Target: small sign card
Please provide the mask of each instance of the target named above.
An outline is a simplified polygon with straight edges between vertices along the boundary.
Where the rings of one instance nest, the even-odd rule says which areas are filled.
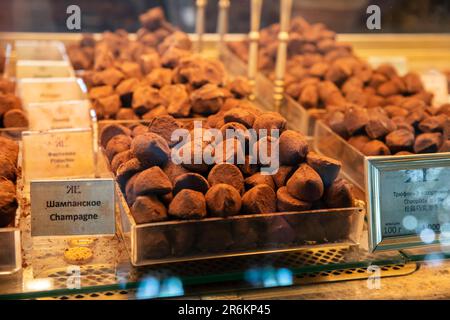
[[[45,102],[35,103],[31,103],[25,106],[27,113],[28,111],[29,125],[30,130],[37,131],[41,131],[54,129],[77,128],[89,128],[91,125],[90,108],[90,104],[88,100],[74,100],[70,101]]]
[[[369,157],[365,159],[366,177],[366,191],[369,220],[369,246],[372,251],[387,250],[397,250],[412,247],[420,247],[450,242],[450,153],[388,157]]]
[[[18,80],[17,91],[24,105],[31,103],[60,101],[67,100],[82,100],[86,98],[86,89],[82,81],[76,78],[33,78],[35,79],[26,78]]]
[[[23,149],[23,163],[24,177],[27,182],[37,179],[76,178],[86,178],[94,177],[95,173],[95,160],[93,137],[91,129],[60,129],[62,130],[40,131],[28,131],[22,133]]]
[[[437,70],[430,70],[421,74],[421,78],[426,90],[433,93],[434,97],[433,98],[433,105],[439,106],[448,102],[448,94],[449,96],[447,77],[441,72]]]
[[[16,79],[29,78],[62,78],[75,77],[75,73],[69,61],[35,61],[21,60],[16,63]]]
[[[60,41],[31,40],[16,40],[14,44],[15,45],[16,59],[17,61],[22,60],[50,60],[55,61],[68,60],[64,44]]]
[[[115,233],[115,212],[114,183],[113,179],[77,179],[73,180],[32,181],[30,189],[31,209],[31,232],[32,236],[64,236],[87,235],[111,235]]]

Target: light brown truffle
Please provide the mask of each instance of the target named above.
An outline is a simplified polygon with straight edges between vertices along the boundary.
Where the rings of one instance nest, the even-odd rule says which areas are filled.
[[[197,219],[204,218],[207,214],[205,197],[204,197],[203,193],[188,189],[184,189],[177,193],[170,204],[168,212],[170,216],[181,219]]]
[[[305,137],[301,134],[295,131],[291,130],[285,130],[281,135],[279,139],[279,147],[280,163],[284,165],[297,165],[304,160],[308,152],[308,143]]]
[[[324,186],[321,178],[319,174],[312,168],[307,164],[303,162],[287,182],[286,186],[289,193],[296,198],[303,201],[312,202],[317,200],[321,198],[324,192]]]
[[[160,202],[156,196],[152,195],[147,195],[145,196],[138,196],[132,205],[131,212],[137,224],[141,224],[154,222],[158,222],[162,221],[167,220],[167,210],[163,203]]]
[[[205,195],[208,212],[212,215],[210,216],[225,217],[235,215],[239,213],[242,205],[241,201],[241,197],[238,191],[233,187],[227,184],[223,184],[219,183],[212,186]]]
[[[131,144],[131,151],[133,155],[141,162],[145,165],[150,166],[154,165],[163,166],[167,162],[170,157],[170,149],[165,139],[158,135],[151,132],[149,132],[138,136],[134,138]]]
[[[216,164],[211,170],[208,175],[208,181],[211,187],[217,184],[227,184],[233,186],[241,195],[244,191],[244,178],[240,170],[234,165],[227,163],[222,163],[220,164]]]
[[[173,185],[173,194],[176,195],[184,189],[188,189],[196,191],[205,194],[209,188],[209,184],[207,180],[202,176],[200,174],[188,172],[179,176],[174,180]]]
[[[265,184],[261,184],[254,187],[245,193],[242,198],[242,212],[245,214],[250,214],[269,213],[276,212],[276,196],[275,192],[272,188]]]
[[[287,187],[282,187],[277,190],[276,196],[277,194],[277,207],[278,211],[282,212],[297,211],[303,211],[311,209],[312,203],[300,200],[290,195],[287,189]]]
[[[341,163],[338,161],[328,157],[319,155],[314,152],[309,152],[307,156],[307,161],[308,165],[312,167],[320,176],[322,180],[325,187],[330,186],[337,177],[340,171],[341,167]]]
[[[134,183],[134,191],[137,195],[160,194],[166,194],[172,191],[172,183],[164,172],[158,166],[154,166],[141,172],[137,177]]]

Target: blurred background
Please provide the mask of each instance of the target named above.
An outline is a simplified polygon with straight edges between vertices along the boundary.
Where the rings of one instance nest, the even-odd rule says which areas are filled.
[[[121,28],[131,31],[136,31],[140,25],[137,18],[139,14],[154,6],[162,6],[166,13],[167,19],[187,32],[193,32],[195,24],[195,0],[31,0],[0,0],[0,31],[45,32],[69,32],[66,27],[66,8],[73,4],[80,6],[82,13],[82,32],[99,32]],[[340,33],[382,32],[415,33],[450,33],[450,0],[381,0],[377,1],[361,0],[294,0],[293,15],[301,15],[311,22],[322,22],[332,29]],[[237,33],[247,33],[249,29],[249,22],[250,0],[231,0],[230,15],[230,32]],[[366,8],[371,4],[377,4],[381,9],[382,31],[369,31],[366,27]],[[279,18],[279,0],[264,0],[262,19],[262,26],[277,22]],[[216,32],[217,6],[218,0],[208,0],[206,19],[207,32]]]

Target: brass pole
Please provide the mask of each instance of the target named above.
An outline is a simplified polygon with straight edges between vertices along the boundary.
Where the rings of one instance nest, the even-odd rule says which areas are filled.
[[[230,0],[219,0],[219,6],[218,25],[217,32],[219,35],[219,49],[222,49],[224,45],[225,37],[225,36],[228,31],[228,11],[230,4]]]
[[[276,110],[279,111],[283,101],[284,93],[284,81],[286,65],[287,55],[287,47],[289,36],[289,31],[290,19],[292,7],[292,0],[281,0],[280,15],[280,30],[278,36],[279,43],[278,45],[276,65],[275,71],[274,92],[274,101]]]
[[[199,53],[202,52],[203,46],[203,36],[205,28],[205,8],[207,4],[207,0],[196,0],[196,4],[197,8],[196,13],[196,23],[197,45],[197,50]]]
[[[252,93],[249,98],[254,101],[255,97],[256,77],[258,69],[258,46],[259,36],[260,22],[262,7],[262,0],[251,0],[251,24],[250,28],[249,37],[250,42],[249,44],[248,67],[248,79],[250,84],[252,88]]]

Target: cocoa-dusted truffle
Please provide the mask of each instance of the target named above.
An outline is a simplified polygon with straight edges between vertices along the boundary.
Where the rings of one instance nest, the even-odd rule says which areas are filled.
[[[172,184],[167,175],[163,172],[161,168],[157,166],[154,166],[141,172],[137,177],[134,183],[134,191],[136,195],[157,194],[166,194],[172,191]]]
[[[124,74],[116,68],[111,67],[104,70],[100,71],[94,73],[93,76],[92,80],[95,85],[106,85],[115,86],[119,84],[124,78]]]
[[[209,183],[204,177],[199,174],[190,172],[179,176],[174,180],[173,185],[173,194],[176,195],[184,189],[188,189],[203,193],[204,195],[208,191],[209,187]]]
[[[328,157],[319,155],[314,152],[309,152],[307,156],[307,163],[319,174],[322,179],[324,186],[327,187],[335,180],[339,173],[341,168],[341,163],[338,161]]]
[[[13,163],[17,163],[18,156],[19,152],[19,145],[14,140],[1,136],[0,137],[0,145],[2,146],[0,149],[0,154],[5,156],[7,158]]]
[[[0,227],[6,227],[14,221],[15,215],[18,205],[16,197],[16,190],[15,186],[13,182],[3,177],[0,177]]]
[[[150,166],[154,165],[163,166],[167,162],[170,157],[170,149],[165,139],[158,135],[151,132],[149,132],[138,136],[134,138],[131,144],[131,151],[134,156],[140,161],[144,164]]]
[[[195,219],[204,218],[207,213],[206,207],[206,203],[204,195],[200,192],[188,189],[184,189],[177,193],[170,204],[168,212],[170,216],[181,219]]]
[[[172,81],[172,71],[171,69],[163,68],[155,68],[146,76],[144,82],[148,84],[150,86],[154,88],[160,89],[167,85],[170,85]]]
[[[182,166],[191,171],[197,172],[203,174],[208,172],[210,165],[205,162],[203,155],[209,150],[210,146],[207,142],[198,139],[196,140],[191,140],[187,143],[180,147],[175,149],[182,160],[183,160],[181,164]]]
[[[100,98],[98,100],[94,101],[94,107],[97,114],[99,118],[103,118],[107,119],[114,118],[119,110],[120,110],[121,104],[120,97],[116,94],[114,94],[109,96]]]
[[[226,123],[233,122],[239,123],[243,125],[247,128],[251,128],[256,118],[256,116],[251,112],[247,110],[238,108],[232,108],[224,113],[223,116],[224,120]]]
[[[287,187],[282,187],[277,190],[276,196],[277,194],[277,207],[278,211],[282,212],[297,211],[303,211],[311,209],[312,203],[308,202],[300,200],[290,195],[287,189]]]
[[[134,126],[131,133],[132,137],[136,137],[137,136],[148,132],[148,127],[144,125],[139,124],[139,125]]]
[[[296,167],[294,166],[289,166],[281,165],[278,170],[274,175],[272,175],[273,180],[277,188],[282,188],[280,187],[285,186],[287,181],[291,176],[296,169]]]
[[[190,172],[186,169],[180,164],[175,164],[173,161],[169,160],[164,167],[163,170],[172,183],[174,183],[175,179],[180,176],[186,173]]]
[[[98,100],[98,99],[110,96],[114,93],[114,89],[113,86],[109,85],[105,85],[103,86],[98,86],[91,89],[90,88],[89,95],[88,93],[90,99],[94,100]],[[124,83],[126,81],[125,79]]]
[[[157,89],[147,86],[141,85],[136,88],[133,94],[132,107],[136,114],[142,115],[162,104],[162,100]]]
[[[312,168],[307,164],[303,162],[287,182],[286,186],[289,193],[296,198],[300,200],[311,202],[315,201],[321,198],[324,192],[324,186],[321,178],[319,174]]]
[[[9,157],[2,153],[0,153],[0,176],[12,181],[15,181],[17,172],[16,165],[16,163],[11,161]]]
[[[258,172],[247,178],[245,180],[245,185],[247,190],[248,190],[256,186],[261,184],[265,184],[272,188],[273,190],[277,190],[275,184],[271,175],[263,174],[260,172]]]
[[[152,119],[148,126],[148,131],[155,133],[159,135],[165,139],[170,147],[171,147],[178,143],[178,141],[172,141],[172,134],[175,130],[180,129],[180,125],[173,117],[168,115],[157,117]]]
[[[242,198],[242,212],[245,214],[250,214],[269,213],[276,212],[276,195],[274,190],[269,186],[265,184],[261,184],[254,187],[245,193]]]
[[[117,112],[115,116],[115,119],[118,120],[138,120],[139,118],[134,112],[132,109],[128,108],[120,108]]]
[[[122,106],[127,107],[131,107],[133,93],[136,88],[138,88],[139,84],[139,80],[136,78],[130,78],[122,81],[116,88],[116,92],[120,97],[121,103],[122,101]]]
[[[122,134],[130,136],[132,134],[131,133],[130,129],[129,129],[124,126],[117,124],[109,124],[104,127],[101,131],[100,136],[100,142],[102,146],[102,147],[106,148],[108,141],[117,135]]]
[[[279,139],[279,147],[280,163],[284,165],[296,165],[305,159],[308,152],[308,143],[305,137],[301,134],[295,131],[291,130],[285,130],[281,135]]]
[[[140,15],[139,18],[141,25],[150,30],[155,30],[159,28],[165,20],[165,18],[163,10],[159,7],[155,7],[155,8],[150,9],[146,12],[145,13]]]
[[[231,138],[222,141],[215,146],[214,153],[215,163],[227,163],[231,164],[240,163],[245,163],[245,147],[242,142],[242,141],[235,138]]]
[[[365,145],[366,144],[370,141],[370,138],[368,136],[364,135],[355,135],[357,136],[350,137],[348,141],[349,145],[350,144],[357,149],[361,151]]]
[[[228,83],[227,87],[230,91],[235,97],[235,98],[240,99],[244,98],[250,95],[251,93],[251,87],[248,81],[245,77],[240,76],[238,77],[237,77],[232,81]]]
[[[345,113],[344,120],[345,127],[346,127],[349,134],[352,135],[363,129],[368,123],[369,121],[369,117],[368,112],[366,109],[359,107],[354,106],[350,106],[346,111]]]
[[[364,145],[364,146],[361,150],[362,153],[367,156],[369,156],[390,155],[391,153],[388,147],[382,142],[378,140],[372,140]]]
[[[163,203],[160,202],[156,196],[152,195],[148,195],[144,196],[138,196],[132,205],[131,212],[137,224],[142,224],[146,223],[157,222],[167,220],[167,210]]]
[[[225,217],[235,215],[239,213],[242,205],[241,201],[241,197],[238,191],[233,187],[227,184],[220,183],[212,186],[205,195],[208,212],[212,215],[210,216]]]
[[[179,31],[175,31],[170,35],[166,37],[165,38],[163,42],[158,46],[158,51],[161,55],[164,54],[167,49],[172,48],[176,48],[189,51],[191,48],[192,44],[187,34],[183,32]]]
[[[350,183],[343,179],[336,179],[333,183],[327,190],[325,196],[325,202],[329,208],[344,208],[353,207],[355,198],[354,194],[353,187]]]
[[[442,143],[442,134],[440,133],[424,133],[417,136],[414,145],[414,152],[417,153],[434,153],[438,151]]]
[[[135,192],[134,191],[134,183],[139,173],[137,173],[135,174],[129,178],[125,185],[125,192],[126,200],[127,204],[131,207],[135,201],[137,196]]]
[[[267,132],[267,136],[271,135],[271,131],[272,129],[276,129],[280,131],[281,133],[285,128],[287,123],[286,119],[276,112],[264,112],[256,118],[254,122],[253,127],[257,132],[257,134],[262,134],[258,131],[265,129]]]
[[[22,105],[21,104],[21,100],[13,94],[12,93],[8,93],[4,94],[0,93],[0,116],[1,116],[10,110],[15,109],[21,109]]]
[[[372,108],[369,113],[369,120],[366,126],[365,125],[365,130],[368,136],[373,139],[377,139],[381,138],[385,136],[391,132],[396,129],[396,125],[385,113],[377,108]]]
[[[176,84],[174,85],[167,85],[163,87],[160,91],[160,95],[163,100],[163,102],[166,107],[169,114],[175,117],[188,117],[191,111],[191,106],[189,102],[189,96],[185,86],[181,84]]]
[[[206,84],[198,89],[192,92],[190,99],[192,107],[192,111],[199,114],[206,115],[213,114],[219,111],[222,106],[224,102],[225,95],[224,90],[216,85],[210,84]]]
[[[208,175],[208,181],[211,186],[218,184],[227,184],[233,186],[241,195],[244,191],[244,178],[240,170],[234,165],[227,163],[221,163],[215,165],[211,170]]]
[[[3,114],[3,124],[5,128],[23,128],[28,127],[29,122],[27,116],[23,110],[19,109],[12,109]]]
[[[405,151],[412,150],[412,148],[414,144],[414,134],[411,132],[407,130],[403,129],[399,129],[399,130],[394,131],[387,135],[386,138],[386,145],[388,146],[392,153],[397,153],[400,151]]]
[[[110,139],[106,146],[106,155],[111,162],[115,155],[121,152],[129,150],[131,144],[132,138],[127,135],[119,134]]]
[[[136,173],[141,171],[145,168],[143,164],[136,158],[131,158],[131,159],[125,162],[120,165],[119,166],[116,172],[116,177],[119,183],[123,188],[130,177],[131,178]]]
[[[259,167],[257,163],[255,162],[251,156],[246,155],[245,158],[244,163],[236,165],[238,166],[244,176],[250,176],[254,174],[259,171]]]

